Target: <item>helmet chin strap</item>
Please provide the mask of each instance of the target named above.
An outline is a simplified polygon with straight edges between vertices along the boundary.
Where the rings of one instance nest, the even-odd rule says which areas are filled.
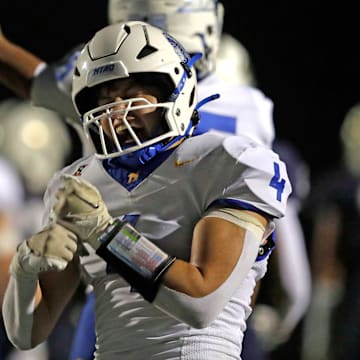
[[[138,155],[139,165],[145,164],[155,157],[158,153],[163,152],[169,149],[177,143],[185,139],[186,137],[191,136],[194,129],[197,124],[191,123],[188,128],[184,135],[172,137],[169,141],[165,142],[164,141],[147,147],[139,150],[134,153]],[[193,115],[196,119],[198,123],[199,119],[197,110],[204,105],[209,102],[217,99],[221,96],[218,94],[214,94],[207,97],[201,101],[197,105]]]
[[[155,145],[151,145],[143,149],[139,150],[140,154],[139,155],[139,161],[141,164],[145,164],[155,157],[158,153],[162,151],[162,145],[160,144],[153,144]]]
[[[197,104],[195,109],[197,110],[203,106],[207,103],[211,101],[213,101],[219,98],[220,98],[220,94],[213,94],[203,99]]]
[[[149,147],[141,149],[138,150],[115,158],[116,163],[117,163],[127,168],[128,170],[135,171],[141,166],[147,162],[156,155],[157,151],[149,150],[149,148],[154,146],[149,146]]]
[[[168,143],[164,144],[164,142],[151,145],[145,148],[120,156],[116,158],[116,162],[124,166],[130,170],[135,171],[141,166],[151,161],[156,155],[169,149],[177,142],[179,142],[186,137],[174,137]]]
[[[145,164],[155,157],[158,154],[165,151],[170,149],[170,148],[185,139],[186,135],[182,135],[184,136],[177,136],[172,138],[167,142],[163,142],[152,145],[138,151],[140,153],[139,160],[140,164]]]

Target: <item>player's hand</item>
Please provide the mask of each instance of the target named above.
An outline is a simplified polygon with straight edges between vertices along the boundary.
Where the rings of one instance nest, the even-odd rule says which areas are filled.
[[[53,220],[76,234],[81,241],[87,242],[96,250],[100,245],[96,238],[112,223],[113,219],[109,214],[105,204],[98,190],[90,183],[78,177],[67,175],[63,177],[63,186],[57,191],[56,195],[57,201],[53,208]]]
[[[17,250],[17,261],[15,266],[20,266],[23,271],[30,274],[36,274],[41,272],[50,270],[61,271],[65,269],[68,263],[72,260],[77,249],[77,236],[73,233],[60,225],[56,224],[50,224],[41,231],[32,236],[30,239],[21,243]]]

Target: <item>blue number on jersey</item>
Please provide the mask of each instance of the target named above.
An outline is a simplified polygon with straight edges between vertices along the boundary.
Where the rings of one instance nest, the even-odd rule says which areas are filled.
[[[277,200],[281,202],[281,198],[285,185],[285,179],[281,179],[280,174],[280,168],[278,163],[274,162],[274,175],[271,180],[269,184],[272,187],[277,190]]]

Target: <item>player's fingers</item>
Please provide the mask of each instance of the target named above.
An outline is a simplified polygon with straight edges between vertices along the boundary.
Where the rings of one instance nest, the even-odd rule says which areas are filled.
[[[79,198],[83,199],[91,203],[96,202],[101,198],[100,193],[96,187],[87,181],[78,177],[70,175],[63,175],[62,179],[63,181],[63,186],[69,194],[73,192],[77,194]]]
[[[56,192],[55,196],[57,200],[54,205],[53,208],[53,212],[58,215],[59,213],[60,215],[61,211],[64,207],[67,200],[67,195],[64,189],[60,189]]]

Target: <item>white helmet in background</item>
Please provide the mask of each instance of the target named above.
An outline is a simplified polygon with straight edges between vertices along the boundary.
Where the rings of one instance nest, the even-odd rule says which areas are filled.
[[[349,110],[346,114],[340,129],[340,136],[342,143],[345,163],[348,169],[352,174],[356,176],[360,176],[360,104],[356,104],[351,108]]]
[[[221,80],[228,85],[222,87],[222,96],[225,95],[228,99],[233,98],[234,104],[240,104],[241,111],[245,111],[243,117],[238,113],[238,119],[237,124],[238,128],[237,132],[249,136],[267,147],[272,148],[275,137],[275,127],[273,117],[273,101],[256,88],[256,79],[252,67],[251,57],[248,51],[236,38],[229,34],[223,33],[218,53],[216,70],[215,72],[216,78]],[[250,117],[245,113],[251,109],[255,109],[254,115]],[[241,102],[239,98],[239,91],[243,92]],[[226,87],[227,93],[223,94]]]
[[[55,172],[63,167],[72,149],[71,140],[68,129],[65,124],[63,119],[55,112],[39,107],[34,106],[28,101],[20,100],[16,98],[11,98],[0,102],[0,152],[13,163],[24,180],[24,184],[27,192],[34,195],[42,194],[46,187],[49,180]]]
[[[221,37],[221,40],[217,58],[216,72],[217,76],[227,82],[241,85],[256,86],[256,81],[253,72],[251,60],[250,56],[246,48],[236,38],[229,34],[223,33]]]
[[[113,23],[122,22],[130,20],[141,20],[166,30],[181,43],[189,54],[202,53],[202,57],[196,64],[197,74],[199,81],[215,70],[216,58],[223,26],[224,8],[222,4],[216,0],[109,0],[108,15],[109,23]]]
[[[135,152],[141,149],[145,149],[153,154],[166,149],[181,137],[191,135],[192,131],[198,120],[196,108],[197,102],[197,82],[194,68],[192,64],[197,58],[190,58],[181,45],[171,36],[161,29],[140,21],[131,21],[126,23],[118,23],[110,25],[98,31],[83,49],[78,59],[74,73],[72,98],[76,109],[82,117],[85,133],[96,149],[96,156],[101,159],[116,157]],[[149,103],[145,98],[129,99],[100,106],[91,101],[93,91],[100,85],[113,80],[123,79],[128,77],[136,78],[140,81],[147,81],[152,84],[156,82],[161,84],[167,92],[164,99],[160,99],[159,103],[155,104]],[[157,107],[162,109],[163,123],[163,132],[145,140],[138,137],[135,130],[126,119],[127,113],[147,107]],[[111,121],[120,111],[124,117],[123,121],[134,141],[130,146],[120,143]],[[106,115],[112,134],[110,142],[102,127],[101,121]],[[122,107],[119,111],[120,103]]]

